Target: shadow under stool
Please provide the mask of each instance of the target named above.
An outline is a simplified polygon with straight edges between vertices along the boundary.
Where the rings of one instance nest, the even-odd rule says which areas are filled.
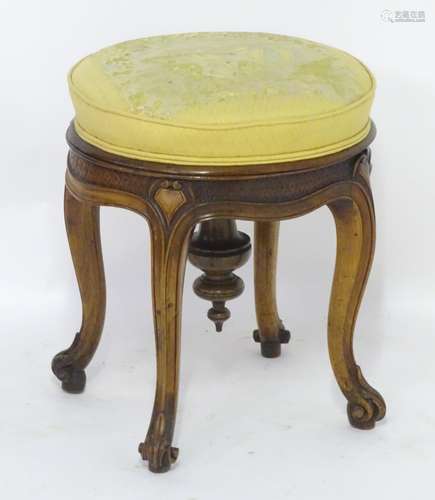
[[[69,146],[64,205],[66,229],[82,300],[83,315],[81,328],[70,347],[56,355],[51,366],[67,392],[82,393],[86,383],[85,369],[98,347],[105,315],[105,282],[99,230],[99,206],[114,206],[131,210],[146,218],[151,234],[153,304],[157,361],[157,379],[153,413],[145,440],[138,450],[153,472],[167,471],[178,456],[178,449],[172,445],[178,395],[181,314],[184,275],[187,259],[203,272],[193,283],[196,294],[212,303],[208,315],[219,332],[230,314],[226,303],[243,293],[243,281],[233,272],[247,262],[252,249],[249,237],[237,229],[235,219],[254,221],[254,267],[255,303],[258,327],[253,336],[265,357],[277,358],[290,337],[279,316],[276,301],[276,270],[279,223],[328,205],[334,217],[337,234],[337,252],[328,319],[328,345],[331,364],[338,383],[348,402],[347,411],[350,424],[360,429],[371,429],[385,414],[385,404],[380,394],[365,381],[352,350],[354,326],[373,258],[375,239],[375,217],[370,181],[371,164],[369,146],[375,135],[375,125],[368,119],[374,91],[373,77],[367,68],[350,55],[327,46],[292,37],[259,33],[195,33],[139,39],[108,47],[80,61],[69,74],[69,86],[77,116],[66,132]]]

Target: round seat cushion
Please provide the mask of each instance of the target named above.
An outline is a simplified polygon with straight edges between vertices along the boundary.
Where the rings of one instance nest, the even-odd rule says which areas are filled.
[[[370,127],[369,113],[373,99],[375,83],[372,75],[362,63],[345,52],[304,39],[264,33],[217,33],[181,34],[143,38],[110,46],[84,58],[69,73],[69,86],[76,114],[74,123],[77,133],[86,141],[106,151],[131,158],[168,163],[196,165],[247,165],[308,159],[340,151],[358,143],[368,134]]]

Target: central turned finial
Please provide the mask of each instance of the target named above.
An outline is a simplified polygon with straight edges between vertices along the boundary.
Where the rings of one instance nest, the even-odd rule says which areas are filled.
[[[251,251],[250,236],[237,230],[235,221],[228,219],[208,221],[201,223],[198,231],[193,234],[189,250],[189,259],[194,266],[202,270],[204,274],[197,278],[192,287],[198,296],[213,303],[208,312],[208,318],[215,323],[216,331],[220,332],[224,321],[230,318],[231,313],[225,305],[226,301],[236,298],[244,291],[244,282],[232,272],[243,265],[248,261]]]

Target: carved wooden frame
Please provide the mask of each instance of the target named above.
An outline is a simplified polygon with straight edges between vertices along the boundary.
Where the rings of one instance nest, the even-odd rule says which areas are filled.
[[[83,319],[80,331],[69,348],[55,356],[52,366],[64,389],[70,392],[82,392],[85,384],[85,369],[97,348],[103,325],[105,309],[105,283],[99,231],[99,207],[108,205],[129,209],[145,217],[151,230],[153,303],[157,358],[157,385],[153,413],[146,440],[138,446],[142,457],[148,461],[150,470],[160,472],[168,470],[177,457],[179,449],[172,447],[178,392],[181,305],[184,275],[189,239],[195,224],[215,218],[252,220],[256,222],[255,287],[264,293],[256,293],[256,306],[259,329],[257,335],[267,352],[268,344],[281,339],[285,331],[279,319],[275,299],[276,246],[279,221],[303,215],[326,204],[332,210],[337,230],[337,256],[329,310],[328,337],[330,360],[338,383],[348,402],[348,417],[353,426],[368,430],[385,415],[385,404],[380,394],[368,385],[355,361],[352,348],[354,326],[373,258],[375,239],[375,216],[369,178],[371,167],[368,147],[375,135],[374,124],[368,137],[358,144],[342,152],[310,160],[269,165],[207,167],[168,165],[125,158],[105,152],[83,141],[71,125],[66,133],[70,148],[66,178],[65,201],[65,218],[71,251],[83,303]]]

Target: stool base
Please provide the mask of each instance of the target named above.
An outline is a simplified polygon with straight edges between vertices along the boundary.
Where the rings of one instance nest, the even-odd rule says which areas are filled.
[[[385,416],[386,407],[382,396],[366,382],[353,354],[354,330],[374,254],[375,230],[374,206],[369,177],[371,168],[368,146],[374,136],[374,130],[360,143],[346,150],[320,158],[272,165],[197,167],[158,164],[125,158],[102,151],[79,138],[72,125],[67,134],[70,147],[65,194],[65,219],[69,243],[82,301],[82,327],[70,347],[54,357],[52,368],[65,390],[74,393],[83,391],[86,380],[85,369],[97,349],[103,326],[105,311],[105,283],[99,231],[99,206],[113,206],[128,209],[143,216],[147,220],[151,234],[151,273],[157,366],[156,388],[153,412],[146,437],[139,450],[152,472],[166,472],[178,457],[178,449],[172,446],[175,425],[178,394],[182,300],[185,268],[194,226],[213,220],[224,220],[231,233],[236,219],[253,221],[255,226],[254,257],[255,302],[258,328],[254,333],[254,339],[261,344],[262,356],[279,357],[281,344],[289,342],[290,334],[284,327],[278,314],[276,296],[276,279],[279,221],[301,216],[324,206],[329,208],[334,218],[337,236],[336,262],[328,316],[328,346],[330,362],[337,382],[348,403],[348,417],[351,425],[360,429],[370,429]],[[218,265],[218,282],[227,278],[220,260],[207,258],[200,265],[212,275]],[[245,243],[236,249],[237,265],[247,259],[249,242],[245,238]],[[201,244],[194,260],[203,259],[206,246]],[[242,288],[236,279],[230,291],[232,295]],[[218,300],[214,288],[211,300]],[[213,244],[212,254],[219,249]],[[233,266],[233,256],[227,256]]]

